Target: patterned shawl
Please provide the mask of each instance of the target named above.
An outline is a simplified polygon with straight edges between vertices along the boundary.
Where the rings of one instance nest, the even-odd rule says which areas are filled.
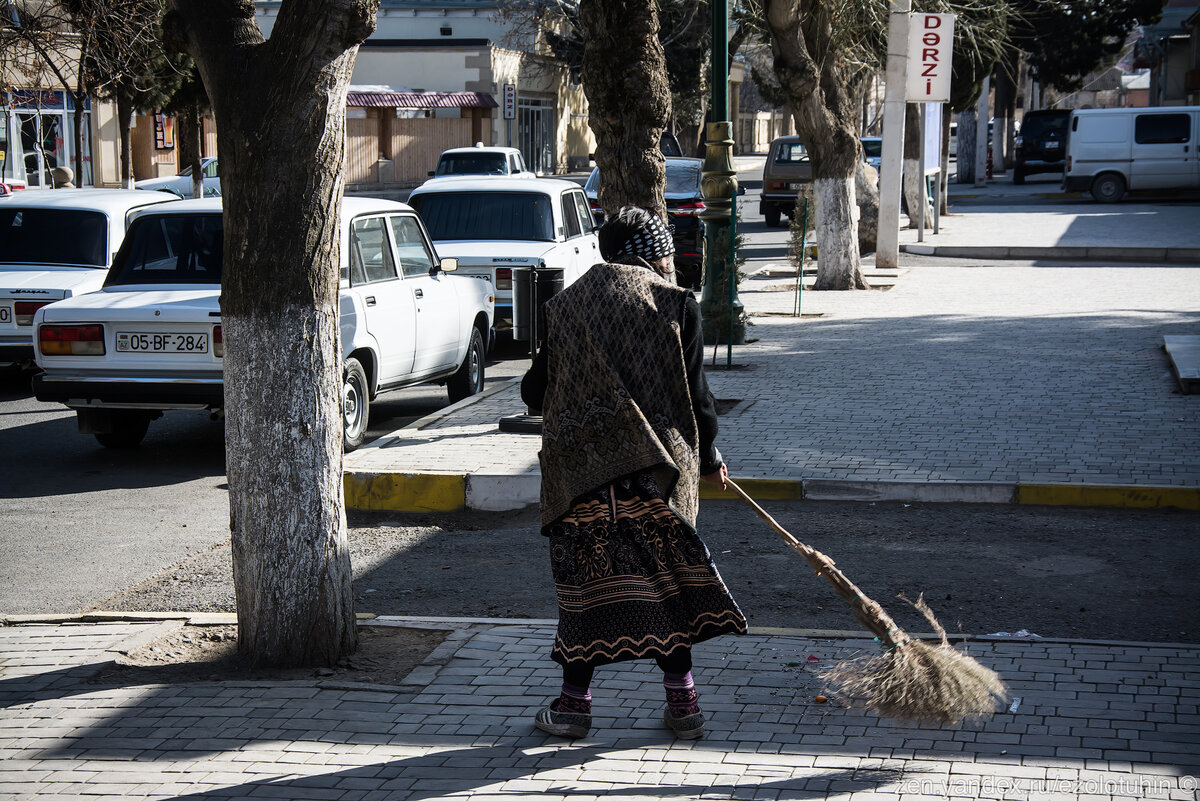
[[[699,438],[688,385],[680,333],[686,290],[669,283],[646,268],[614,264],[597,264],[576,282],[546,303],[548,378],[543,415],[543,439],[540,457],[542,477],[542,525],[547,525],[567,514],[573,500],[626,474],[656,468],[658,482],[674,510],[694,527],[698,500]]]

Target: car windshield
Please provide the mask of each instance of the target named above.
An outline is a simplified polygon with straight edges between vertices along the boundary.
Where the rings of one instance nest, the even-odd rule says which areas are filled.
[[[701,175],[700,166],[696,164],[667,164],[665,194],[690,194],[699,195]]]
[[[1051,135],[1065,137],[1068,123],[1069,115],[1031,115],[1026,116],[1021,128],[1021,134],[1024,138],[1033,139]]]
[[[221,214],[167,215],[143,217],[134,223],[105,282],[105,286],[140,284],[220,284],[223,249],[223,225]]]
[[[867,157],[881,157],[882,142],[881,140],[865,139],[862,142],[864,153]]]
[[[424,222],[431,237],[435,241],[458,240],[554,241],[552,202],[546,194],[527,192],[476,192],[423,193],[410,197],[409,204],[416,209]]]
[[[506,174],[506,162],[503,154],[464,153],[466,154],[446,154],[441,157],[436,170],[436,176],[476,174]]]
[[[809,156],[805,147],[802,143],[797,142],[795,143],[786,143],[780,144],[776,154],[775,161],[782,164],[791,163],[809,162]]]
[[[29,263],[100,267],[106,266],[107,238],[107,221],[102,213],[89,211],[0,206],[0,264]]]

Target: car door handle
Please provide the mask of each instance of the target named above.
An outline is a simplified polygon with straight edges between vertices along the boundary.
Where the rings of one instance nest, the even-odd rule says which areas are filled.
[[[580,248],[576,247],[574,248],[574,252],[578,254],[579,253],[579,249]]]
[[[376,300],[374,296],[369,296],[365,298],[365,302],[367,306],[376,306]]]
[[[414,292],[416,298],[423,298],[423,290],[419,288],[417,288]]]

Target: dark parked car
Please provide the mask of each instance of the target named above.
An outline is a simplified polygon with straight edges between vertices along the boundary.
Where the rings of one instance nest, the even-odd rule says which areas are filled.
[[[664,195],[670,224],[673,231],[677,282],[682,286],[698,289],[703,284],[704,227],[699,215],[705,208],[701,195],[701,174],[702,160],[691,158],[668,158],[666,162],[666,183]],[[604,213],[598,202],[599,170],[595,167],[584,187],[590,206],[598,224],[603,223]]]
[[[776,227],[780,225],[782,216],[792,218],[799,190],[812,181],[812,167],[809,154],[804,144],[797,135],[779,136],[772,142],[764,165],[759,212],[764,215],[767,227]]]
[[[1021,125],[1020,134],[1014,139],[1015,151],[1013,167],[1013,184],[1024,184],[1026,175],[1041,173],[1062,173],[1065,167],[1067,135],[1071,111],[1056,109],[1026,111]]]

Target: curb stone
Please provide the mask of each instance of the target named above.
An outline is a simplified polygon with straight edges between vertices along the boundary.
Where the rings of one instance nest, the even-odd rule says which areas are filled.
[[[412,616],[379,616],[369,613],[359,613],[359,626],[382,626],[447,631],[447,638],[425,660],[437,655],[444,657],[453,650],[448,644],[453,643],[455,647],[474,636],[480,628],[494,627],[543,628],[557,626],[557,619],[523,618],[479,618]],[[38,625],[47,624],[102,625],[106,622],[154,623],[167,624],[178,622],[182,625],[211,625],[207,623],[194,624],[187,620],[188,613],[130,613],[112,612],[106,621],[93,620],[94,615],[0,615],[0,626]],[[1200,648],[1200,643],[1188,643],[1052,637],[1012,637],[957,632],[946,636],[952,642],[973,642],[1083,645],[1107,647],[1181,648]],[[865,640],[872,636],[865,630],[839,630],[751,626],[747,635],[800,637],[814,639]],[[936,632],[908,632],[913,638],[935,640],[941,637]],[[156,625],[151,631],[156,638],[166,629]],[[132,639],[120,643],[122,649],[128,648]],[[360,683],[350,683],[353,688],[363,687]],[[237,684],[253,684],[242,681]]]
[[[1200,488],[1176,487],[970,482],[899,482],[819,479],[771,479],[737,478],[738,483],[756,500],[791,500],[944,503],[998,503],[1003,504],[1132,508],[1175,508],[1192,511],[1200,511]],[[540,479],[537,474],[501,475],[370,473],[346,472],[344,479],[347,508],[361,511],[428,512],[477,511],[486,512],[518,510],[539,504]],[[701,500],[733,500],[734,496],[703,484],[700,493]]]

